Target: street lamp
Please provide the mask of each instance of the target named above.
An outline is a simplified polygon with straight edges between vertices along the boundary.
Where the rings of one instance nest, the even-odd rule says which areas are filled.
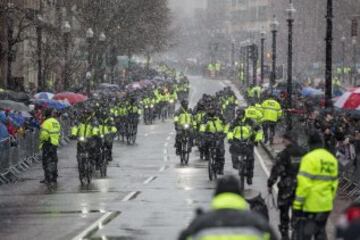
[[[103,51],[105,46],[106,36],[102,31],[99,36],[100,51],[99,56],[97,67],[96,79],[98,79],[98,76],[100,76],[101,67],[104,61],[104,56]]]
[[[233,73],[232,76],[233,80],[235,80],[236,72],[235,67],[236,69],[235,64],[235,60],[236,50],[235,41],[233,38],[231,41],[231,65]]]
[[[287,90],[287,109],[291,109],[292,107],[292,74],[293,54],[293,30],[294,16],[293,16],[296,12],[296,10],[293,5],[292,0],[289,0],[289,7],[286,11],[288,15],[288,20],[287,18],[288,26],[288,66],[287,71],[288,69]],[[290,112],[288,110],[287,117],[287,126],[288,130],[292,130],[292,121]]]
[[[332,44],[333,38],[332,34],[333,30],[333,0],[327,0],[327,5],[326,26],[326,55],[325,76],[325,105],[328,109],[328,107],[332,107],[332,54]]]
[[[92,29],[93,28],[89,28],[86,32],[86,37],[88,44],[88,70],[86,76],[87,81],[86,86],[87,93],[90,94],[90,90],[91,86],[90,87],[91,81],[90,83],[91,78],[92,64],[92,56],[91,52],[92,48],[92,42],[94,37],[94,33]],[[88,74],[89,72],[90,74],[90,75]]]
[[[245,83],[247,87],[249,86],[250,78],[250,52],[249,50],[251,41],[249,40],[251,39],[247,39],[245,42],[245,48],[246,64],[246,69],[245,67],[246,75],[246,81]]]
[[[263,31],[260,33],[261,39],[261,54],[260,58],[261,64],[260,62],[261,66],[260,72],[261,71],[260,75],[261,83],[262,85],[264,82],[264,51],[265,39],[266,33],[267,32]]]
[[[356,37],[353,37],[352,39],[353,53],[352,60],[353,64],[351,72],[351,79],[353,86],[356,86],[356,75],[357,71],[356,62],[357,58],[356,60],[357,50],[356,46],[357,42]]]
[[[64,70],[63,77],[64,89],[67,90],[69,86],[68,83],[69,83],[68,64],[68,60],[69,40],[71,30],[71,26],[69,22],[67,21],[65,21],[62,28],[64,39],[64,46],[65,54],[64,61]]]
[[[342,72],[341,70],[342,78],[342,83],[345,83],[345,53],[346,49],[345,47],[346,37],[344,36],[342,36],[340,40],[341,40],[342,46]]]
[[[277,31],[279,24],[279,23],[277,20],[275,15],[274,14],[272,22],[270,23],[270,27],[272,34],[272,70],[270,82],[270,88],[272,94],[273,86],[275,85],[276,75],[276,39]]]

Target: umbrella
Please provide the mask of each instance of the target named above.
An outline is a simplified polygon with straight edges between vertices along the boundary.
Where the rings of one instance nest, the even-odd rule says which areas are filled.
[[[71,105],[74,105],[78,103],[86,101],[89,98],[86,96],[81,94],[70,92],[63,92],[55,95],[53,99],[56,100],[64,100],[68,101]]]
[[[30,110],[31,109],[24,104],[23,103],[10,100],[0,100],[0,108],[3,109],[10,109],[15,111],[22,112],[24,111],[29,112]]]
[[[316,96],[320,96],[324,94],[321,90],[309,87],[306,87],[302,89],[301,94],[302,96],[307,97]]]
[[[108,90],[106,89],[113,90],[118,90],[120,89],[119,85],[115,84],[105,83],[103,83],[99,85],[99,89],[104,90]]]
[[[337,100],[334,105],[339,108],[350,110],[360,110],[360,88],[357,88],[346,92],[339,98]]]
[[[38,106],[43,106],[41,107],[49,108],[57,110],[61,110],[66,108],[70,106],[70,104],[64,101],[51,100],[45,99],[38,99],[34,101],[34,104]]]
[[[36,99],[46,99],[48,100],[53,98],[54,96],[54,94],[49,92],[41,92],[34,95],[35,100]]]

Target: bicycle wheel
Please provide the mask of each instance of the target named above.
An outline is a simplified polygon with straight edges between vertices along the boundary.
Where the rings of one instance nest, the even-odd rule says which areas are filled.
[[[208,162],[208,170],[209,180],[212,181],[214,177],[213,175],[212,162],[210,159]]]
[[[245,180],[244,171],[243,156],[241,156],[239,162],[238,167],[238,171],[240,179],[240,190],[243,191],[245,190]]]

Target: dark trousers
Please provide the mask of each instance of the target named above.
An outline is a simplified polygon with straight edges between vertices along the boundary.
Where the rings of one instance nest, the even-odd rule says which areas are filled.
[[[44,172],[45,180],[48,183],[55,183],[57,182],[58,172],[57,166],[58,162],[57,150],[57,146],[55,146],[50,143],[44,143],[42,150],[42,164]]]
[[[330,214],[329,212],[325,212],[323,213],[303,213],[303,218],[302,216],[301,220],[297,220],[294,227],[295,236],[297,236],[292,239],[300,240],[302,239],[306,240],[309,239],[309,240],[313,239],[318,240],[327,240],[326,230],[326,226],[328,218]]]
[[[263,129],[264,133],[265,143],[269,141],[270,140],[271,144],[275,135],[276,122],[275,124],[275,122],[271,122],[267,121],[269,122],[264,122],[263,125]]]
[[[289,218],[291,203],[287,204],[286,204],[279,206],[280,216],[280,221],[279,230],[283,239],[285,239],[289,237],[289,230],[290,216]]]

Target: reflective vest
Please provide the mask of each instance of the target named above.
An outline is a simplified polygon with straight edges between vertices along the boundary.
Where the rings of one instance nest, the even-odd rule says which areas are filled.
[[[329,151],[322,149],[315,149],[304,156],[301,160],[299,172],[297,176],[297,181],[296,196],[293,205],[293,209],[308,212],[316,213],[323,212],[330,212],[333,208],[333,202],[336,195],[338,184],[338,161]]]
[[[122,107],[118,107],[117,110],[117,116],[126,116],[127,114],[127,110],[125,106],[120,106]]]
[[[71,135],[75,137],[82,137],[87,138],[92,137],[92,128],[91,124],[90,124],[81,123],[77,126],[72,127],[71,131]]]
[[[187,239],[196,240],[266,240],[270,239],[270,233],[262,232],[252,226],[223,226],[222,227],[220,223],[219,226],[205,228],[200,231]],[[215,211],[218,210],[228,210],[249,211],[249,207],[247,202],[239,195],[232,193],[223,193],[218,195],[213,199],[212,203],[212,207]]]
[[[192,123],[192,116],[191,114],[187,112],[182,112],[184,113],[181,113],[177,116],[175,116],[174,121],[176,123],[180,125],[184,125],[187,124],[191,125]]]
[[[101,135],[106,135],[110,133],[115,133],[117,132],[117,128],[111,124],[108,123],[112,120],[111,119],[107,119],[99,126],[100,134]]]
[[[252,106],[251,106],[246,109],[245,110],[245,118],[254,120],[256,123],[260,123],[263,117],[263,115],[261,111],[260,111],[256,108]]]
[[[254,87],[250,90],[251,92],[252,97],[255,97],[260,98],[261,94],[261,88],[260,86],[256,86]]]
[[[248,210],[249,210],[249,206],[245,199],[240,196],[240,195],[233,193],[224,193],[217,195],[212,201],[211,205],[213,210],[228,209]]]
[[[217,133],[223,133],[225,129],[224,123],[219,118],[215,118],[210,120],[205,124],[202,124],[200,128],[200,132]]]
[[[40,148],[42,148],[43,144],[43,143],[48,142],[55,146],[58,146],[60,142],[61,130],[61,126],[59,122],[54,118],[47,118],[41,125],[41,129],[39,139],[40,137]]]
[[[282,111],[280,103],[275,100],[271,99],[267,99],[262,103],[263,115],[263,120],[266,121],[277,122],[282,115]]]
[[[248,140],[253,134],[251,127],[246,125],[239,125],[241,126],[236,126],[232,131],[228,132],[227,137],[230,140],[235,140],[233,139],[240,140]]]
[[[195,126],[193,127],[199,128],[206,114],[205,112],[199,112],[195,115],[194,120],[193,124]]]

